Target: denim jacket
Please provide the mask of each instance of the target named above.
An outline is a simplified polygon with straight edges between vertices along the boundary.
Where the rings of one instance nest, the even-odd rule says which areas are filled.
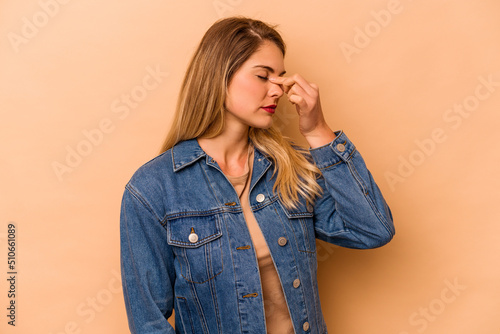
[[[195,138],[180,143],[140,167],[125,186],[120,216],[122,285],[131,333],[152,334],[183,333],[266,334],[266,327],[261,284],[257,259],[237,194],[215,161],[202,150]],[[266,240],[280,279],[293,324],[295,333],[327,333],[319,299],[317,279],[316,238],[344,247],[364,249],[379,247],[390,241],[395,233],[390,210],[359,152],[343,132],[339,131],[332,143],[310,150],[313,160],[322,173],[318,181],[324,192],[312,205],[302,199],[296,209],[286,209],[273,190],[273,163],[255,148],[249,196],[251,208]],[[175,330],[167,321],[175,308]]]

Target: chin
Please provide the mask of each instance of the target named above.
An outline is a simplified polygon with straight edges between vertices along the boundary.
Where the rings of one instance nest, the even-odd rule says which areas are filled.
[[[263,122],[256,124],[256,123],[249,125],[254,128],[261,129],[266,130],[264,129],[269,129],[273,124],[272,120],[269,122]]]

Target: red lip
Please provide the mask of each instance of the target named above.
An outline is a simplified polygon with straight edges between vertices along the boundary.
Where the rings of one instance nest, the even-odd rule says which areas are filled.
[[[271,105],[267,106],[261,108],[263,109],[270,113],[274,113],[277,106],[275,105]]]

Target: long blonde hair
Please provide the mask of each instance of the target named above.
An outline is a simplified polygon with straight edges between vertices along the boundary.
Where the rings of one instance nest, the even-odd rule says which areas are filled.
[[[179,94],[174,119],[170,130],[164,142],[160,154],[166,151],[181,141],[201,137],[213,138],[222,132],[224,125],[225,108],[224,104],[230,80],[243,63],[267,40],[273,42],[285,56],[286,46],[279,33],[271,26],[261,21],[239,16],[218,20],[207,30],[189,64]],[[287,208],[296,208],[300,195],[311,203],[321,193],[321,189],[315,179],[320,173],[317,167],[306,158],[308,151],[294,149],[289,140],[287,140],[274,125],[267,129],[250,128],[249,137],[255,147],[273,161],[276,180],[273,191],[278,193],[281,201]]]

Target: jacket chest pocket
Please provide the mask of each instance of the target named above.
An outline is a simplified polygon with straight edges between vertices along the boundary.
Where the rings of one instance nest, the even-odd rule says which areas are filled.
[[[189,216],[172,219],[167,221],[167,242],[172,246],[175,256],[179,262],[181,275],[187,280],[194,283],[203,283],[209,281],[222,272],[223,268],[223,262],[221,246],[221,235],[222,237],[220,218],[216,215],[207,215],[205,216]]]
[[[316,245],[314,225],[313,216],[313,208],[310,204],[306,206],[297,208],[298,209],[284,209],[284,211],[292,228],[295,239],[297,243],[298,250],[310,254],[315,254],[316,250]]]

